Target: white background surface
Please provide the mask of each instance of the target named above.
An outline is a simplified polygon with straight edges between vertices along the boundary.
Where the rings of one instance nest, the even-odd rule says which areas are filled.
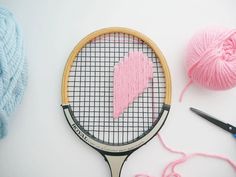
[[[0,177],[109,177],[110,173],[107,165],[99,154],[78,139],[67,124],[60,106],[60,93],[62,72],[68,56],[76,43],[89,33],[100,28],[115,26],[122,26],[135,29],[145,34],[154,40],[165,55],[170,68],[173,84],[173,98],[171,112],[165,125],[161,131],[163,137],[167,144],[174,148],[188,152],[205,152],[224,155],[236,162],[236,141],[226,132],[197,117],[188,110],[189,106],[197,107],[220,118],[225,121],[236,125],[236,89],[219,92],[209,91],[194,85],[187,92],[182,103],[177,102],[181,90],[187,81],[183,63],[184,50],[187,42],[196,30],[211,26],[223,26],[231,28],[236,28],[236,0],[180,0],[176,1],[166,0],[87,0],[42,0],[38,1],[28,0],[0,0],[0,4],[5,5],[14,13],[24,32],[29,69],[29,81],[25,96],[22,103],[15,111],[9,124],[9,132],[7,137],[0,141]],[[131,177],[140,172],[146,172],[155,177],[160,177],[165,164],[178,157],[163,150],[156,138],[145,146],[131,155],[122,170],[122,177]],[[230,166],[220,161],[200,158],[195,158],[176,169],[186,177],[232,177],[236,175]]]

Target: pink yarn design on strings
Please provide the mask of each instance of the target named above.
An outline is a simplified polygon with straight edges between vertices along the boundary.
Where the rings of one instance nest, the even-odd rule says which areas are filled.
[[[212,158],[222,160],[229,164],[235,171],[236,173],[236,165],[234,162],[227,158],[223,156],[210,154],[202,153],[197,153],[187,154],[181,151],[177,151],[167,146],[160,135],[159,133],[157,136],[157,137],[163,147],[163,148],[172,153],[178,154],[182,156],[180,158],[173,161],[166,165],[162,173],[161,177],[181,177],[181,174],[177,173],[175,170],[175,168],[179,165],[184,163],[190,159],[198,156],[208,158]],[[141,173],[140,174],[136,174],[135,177],[154,177],[147,174]]]
[[[229,89],[236,86],[236,30],[218,29],[206,29],[208,30],[201,31],[193,36],[188,45],[186,55],[186,59],[187,73],[190,80],[181,93],[180,98],[180,102],[182,99],[184,94],[188,88],[192,83],[196,83],[206,88],[214,90],[222,90]]]
[[[130,104],[148,87],[148,83],[153,77],[153,64],[151,60],[142,52],[138,51],[132,51],[123,59],[117,64],[115,65],[114,70],[113,102],[113,116],[114,118],[118,118],[129,105]]]

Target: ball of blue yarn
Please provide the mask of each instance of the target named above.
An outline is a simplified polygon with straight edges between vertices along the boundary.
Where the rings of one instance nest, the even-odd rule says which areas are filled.
[[[10,115],[14,109],[17,104],[21,101],[25,88],[27,81],[27,74],[25,56],[23,45],[22,34],[11,12],[4,8],[0,6],[0,138],[4,137],[7,132],[7,125]]]

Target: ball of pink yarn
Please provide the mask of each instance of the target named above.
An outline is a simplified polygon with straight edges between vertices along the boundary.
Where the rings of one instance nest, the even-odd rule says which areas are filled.
[[[217,90],[222,90],[231,88],[236,85],[236,30],[217,30],[211,29],[200,32],[193,37],[190,42],[187,49],[187,54],[186,58],[188,75],[191,80],[207,88]]]
[[[182,92],[180,100],[182,99],[183,94],[189,85],[193,82],[199,84],[204,87],[209,89],[218,90],[223,90],[231,88],[236,86],[236,30],[220,29],[206,29],[208,30],[201,31],[193,36],[188,45],[187,50],[186,60],[187,68],[187,73],[190,79],[190,81]]]

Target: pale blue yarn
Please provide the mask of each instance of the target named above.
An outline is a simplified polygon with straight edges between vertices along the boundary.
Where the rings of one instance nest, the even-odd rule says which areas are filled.
[[[7,132],[7,124],[11,113],[14,109],[17,104],[21,101],[25,88],[27,81],[27,74],[25,56],[23,45],[22,34],[11,12],[0,6],[0,138],[4,137]]]

